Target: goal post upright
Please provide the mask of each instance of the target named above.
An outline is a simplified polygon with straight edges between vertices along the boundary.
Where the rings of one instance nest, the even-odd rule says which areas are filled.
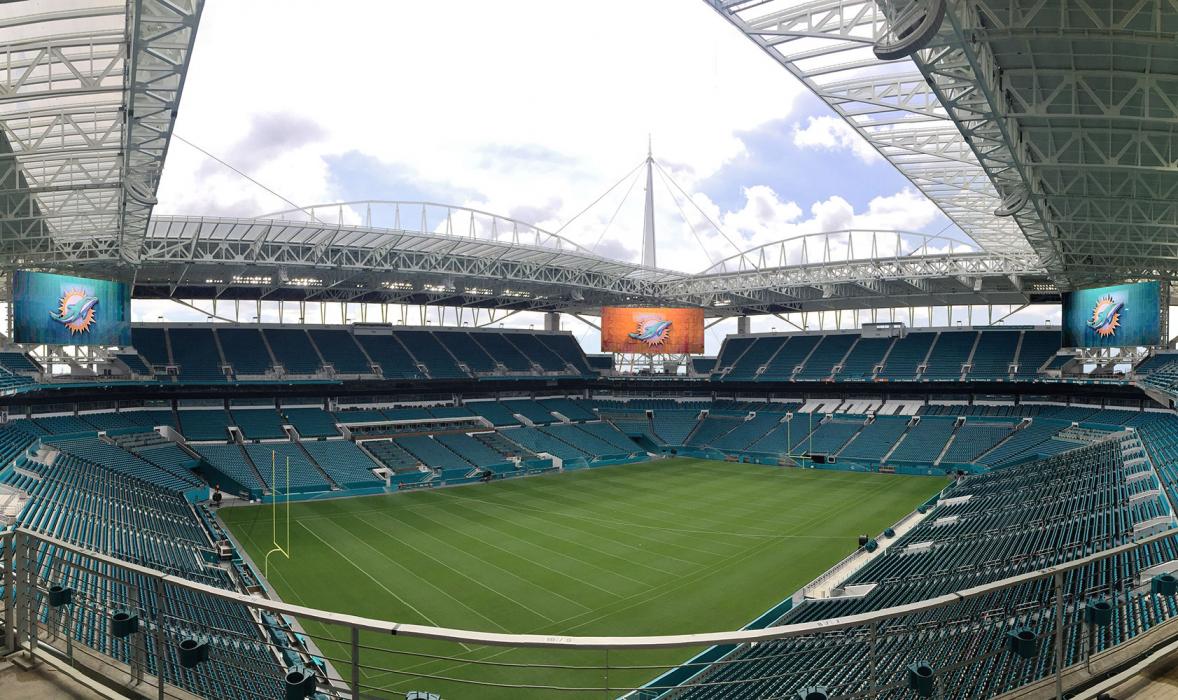
[[[272,547],[266,554],[264,558],[264,576],[269,577],[268,566],[271,555],[279,553],[289,560],[291,547],[290,526],[290,456],[286,455],[286,485],[283,497],[285,504],[285,545],[278,542],[279,495],[277,487],[277,454],[275,450],[271,450],[271,484],[272,501],[271,505],[272,523]]]

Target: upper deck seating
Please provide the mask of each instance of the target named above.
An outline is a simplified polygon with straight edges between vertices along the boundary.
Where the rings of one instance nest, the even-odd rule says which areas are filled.
[[[162,327],[132,326],[132,342],[139,354],[154,366],[161,367],[172,364],[168,353],[166,333]]]
[[[216,342],[211,328],[169,328],[168,333],[174,362],[179,366],[179,378],[183,381],[206,382],[222,382],[226,380]]]
[[[936,336],[936,333],[924,332],[908,333],[905,337],[896,339],[881,371],[878,376],[883,379],[894,380],[911,380],[915,378],[919,367],[923,362]]]
[[[506,334],[495,332],[483,332],[471,335],[471,339],[482,347],[489,356],[504,366],[507,370],[515,372],[527,372],[534,371],[531,362],[508,338]]]
[[[979,335],[975,332],[942,332],[937,335],[937,340],[928,357],[927,366],[921,377],[928,380],[959,380],[963,372],[963,366],[967,361]]]
[[[843,368],[836,378],[841,381],[868,381],[874,377],[875,368],[882,363],[885,355],[892,344],[894,339],[890,337],[878,338],[862,337],[854,346],[845,360]]]
[[[426,366],[430,377],[434,379],[451,379],[467,377],[466,373],[461,370],[454,359],[438,341],[431,332],[419,330],[398,330],[395,335],[416,359]]]
[[[372,370],[368,359],[356,342],[351,332],[343,329],[309,329],[308,334],[326,362],[332,365],[337,374],[371,374]]]
[[[1061,336],[1060,331],[1046,331],[1028,330],[1023,333],[1022,343],[1017,359],[1018,367],[1016,373],[1016,378],[1030,378],[1037,375],[1040,367],[1046,362],[1061,348]]]
[[[319,373],[323,364],[305,329],[299,328],[265,328],[263,332],[267,342],[279,364],[284,368],[287,374],[298,375],[307,375]]]
[[[263,337],[258,328],[229,327],[216,329],[216,333],[226,360],[233,368],[236,375],[265,375],[271,371],[273,363]]]
[[[388,333],[376,334],[356,333],[355,338],[364,349],[372,360],[380,366],[382,375],[385,379],[420,379],[425,377],[417,367],[417,362],[394,335]]]
[[[824,335],[810,353],[809,358],[803,367],[796,375],[796,380],[822,380],[831,376],[836,365],[841,362],[857,339],[858,335],[848,334]]]
[[[1022,334],[1018,331],[984,331],[980,334],[968,377],[972,379],[989,380],[1004,380],[1010,375],[1009,366],[1014,363],[1015,355]]]

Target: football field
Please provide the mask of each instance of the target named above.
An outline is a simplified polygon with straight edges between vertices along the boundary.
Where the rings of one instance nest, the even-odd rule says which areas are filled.
[[[680,458],[425,491],[291,504],[289,557],[270,556],[270,583],[286,602],[385,620],[493,632],[575,635],[646,635],[721,631],[740,628],[854,550],[859,533],[878,534],[946,485],[945,479],[774,467]],[[433,690],[445,700],[469,698],[603,698],[621,696],[619,689],[640,685],[699,650],[667,649],[618,652],[490,647],[365,633],[361,637],[361,684],[375,697],[404,697],[405,690]],[[220,516],[259,567],[273,544],[271,506],[223,508]],[[347,629],[304,621],[304,625],[346,681],[350,676]],[[508,689],[496,684],[533,686],[531,690]],[[287,544],[280,524],[279,544]]]

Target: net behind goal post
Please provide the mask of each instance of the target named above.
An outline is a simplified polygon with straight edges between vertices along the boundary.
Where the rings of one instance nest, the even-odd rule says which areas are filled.
[[[272,505],[271,509],[272,521],[272,548],[266,554],[264,560],[264,576],[269,577],[268,566],[271,555],[280,554],[289,560],[290,556],[290,456],[286,456],[285,490],[280,488],[280,483],[277,477],[277,452],[271,449],[271,491]],[[279,532],[283,533],[283,542],[279,542]]]

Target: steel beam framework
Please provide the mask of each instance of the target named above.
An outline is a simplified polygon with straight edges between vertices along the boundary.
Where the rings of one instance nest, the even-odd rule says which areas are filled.
[[[26,264],[68,262],[79,253],[113,262],[135,262],[140,251],[175,118],[204,0],[82,0],[60,10],[43,3],[8,4],[0,15],[0,42],[6,49],[0,57],[0,259]]]
[[[872,47],[889,35],[888,17],[874,0],[820,0],[809,2],[786,0],[704,0],[817,95],[985,250],[1016,252],[1030,250],[1027,237],[1014,220],[993,216],[1004,200],[932,86],[911,59],[884,61],[876,57]]]
[[[800,258],[753,253],[760,264],[719,265],[707,274],[692,274],[662,270],[602,258],[530,232],[524,244],[517,235],[449,225],[430,213],[417,230],[293,221],[194,217],[153,217],[133,281],[137,298],[312,301],[429,305],[516,310],[593,312],[603,305],[634,304],[703,306],[713,316],[916,305],[1017,304],[1058,298],[1030,254],[995,254],[959,246],[937,247],[920,235],[889,232],[832,232],[774,244],[785,248],[796,245],[822,252]],[[879,240],[913,238],[924,245],[906,243],[883,252]],[[68,268],[81,273],[101,268],[102,261],[77,262]],[[853,241],[863,234],[878,242],[874,248]]]

